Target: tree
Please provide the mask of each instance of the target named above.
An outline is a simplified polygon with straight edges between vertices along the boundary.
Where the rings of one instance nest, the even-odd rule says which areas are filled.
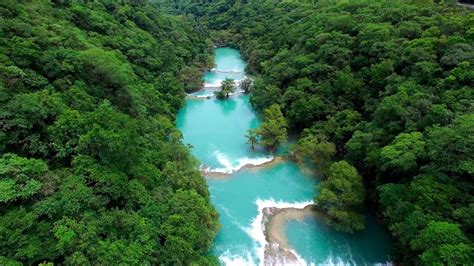
[[[274,85],[267,85],[261,78],[254,81],[254,89],[250,97],[250,101],[253,107],[260,111],[264,110],[266,108],[270,107],[272,104],[279,103],[282,94],[281,89]]]
[[[240,85],[241,87],[245,93],[249,93],[253,90],[253,86],[252,81],[250,78],[245,78],[245,79],[241,81]]]
[[[421,251],[421,261],[427,265],[467,265],[471,263],[474,258],[474,248],[468,244],[468,240],[459,227],[459,225],[447,222],[439,222],[431,221],[426,228],[423,229],[417,237],[411,241],[413,249]]]
[[[302,162],[306,159],[308,159],[313,163],[318,173],[322,175],[326,175],[332,162],[333,157],[336,152],[336,145],[326,140],[328,139],[323,135],[317,135],[310,133],[305,137],[300,139],[297,144],[293,152],[295,158],[297,162]]]
[[[287,124],[285,118],[284,118],[279,105],[275,104],[264,110],[262,115],[263,121],[256,131],[257,134],[260,140],[260,144],[264,147],[270,150],[275,150],[282,142],[286,141],[287,135]]]
[[[14,154],[5,154],[0,160],[0,204],[7,204],[11,202],[21,202],[28,199],[39,192],[42,186],[42,176],[48,171],[47,166],[43,161],[34,159],[28,159],[20,157]]]
[[[235,81],[232,79],[227,78],[223,81],[222,82],[220,87],[220,91],[215,92],[217,98],[221,99],[228,98],[230,93],[233,93],[235,90]]]
[[[430,166],[431,168],[435,168],[447,173],[452,173],[460,175],[466,174],[470,175],[474,174],[474,153],[472,152],[474,148],[474,141],[473,137],[474,127],[474,115],[472,114],[458,116],[451,125],[444,127],[436,126],[429,130],[426,147],[428,156],[432,162]]]
[[[405,173],[416,170],[417,164],[417,160],[423,158],[424,154],[425,142],[422,133],[418,132],[413,132],[408,134],[406,133],[399,134],[391,144],[384,147],[380,153],[381,159],[382,164],[381,169],[385,171],[390,170]]]
[[[361,231],[364,227],[364,216],[361,212],[365,194],[362,179],[355,168],[345,161],[340,161],[332,164],[329,170],[327,178],[322,181],[318,188],[319,194],[315,199],[316,206],[326,211],[327,217],[326,221],[337,230],[347,232]]]
[[[187,92],[192,92],[197,90],[201,88],[203,84],[202,76],[202,72],[200,68],[191,66],[192,67],[187,66],[189,67],[184,67],[180,72],[180,81],[183,82],[184,87]]]
[[[328,106],[319,96],[311,96],[305,95],[305,97],[299,99],[292,103],[291,107],[288,111],[288,117],[292,123],[293,127],[310,127],[314,121],[320,120],[327,115],[326,114]]]
[[[345,143],[351,138],[353,133],[357,130],[360,124],[361,120],[361,116],[359,112],[348,110],[338,111],[335,115],[328,116],[328,120],[325,122],[317,123],[315,126],[316,129],[324,133],[324,135],[328,136],[331,142],[335,143],[339,153],[343,153],[345,150]]]
[[[247,138],[247,142],[246,143],[251,145],[252,150],[256,149],[255,148],[255,146],[258,142],[258,137],[257,130],[255,129],[250,129],[246,132],[248,133],[244,136]]]
[[[414,177],[410,183],[390,183],[379,186],[380,203],[384,214],[388,219],[389,223],[389,227],[393,234],[397,236],[397,240],[396,245],[399,246],[397,253],[400,252],[405,261],[414,261],[420,253],[419,250],[413,249],[411,243],[416,236],[427,226],[430,221],[437,220],[441,220],[445,217],[449,217],[457,212],[451,202],[459,202],[461,206],[468,203],[471,199],[470,195],[466,195],[463,191],[465,186],[470,186],[466,183],[455,184],[447,176],[440,174],[424,174]]]

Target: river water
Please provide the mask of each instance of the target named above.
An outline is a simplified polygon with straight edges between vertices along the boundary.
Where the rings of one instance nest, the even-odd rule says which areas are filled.
[[[231,78],[237,81],[245,77],[244,69],[246,64],[237,50],[230,48],[217,48],[215,55],[216,68],[205,74],[205,89],[188,96],[185,107],[178,113],[177,125],[183,134],[184,142],[193,146],[192,152],[201,162],[201,167],[211,174],[207,178],[212,201],[220,214],[221,228],[215,240],[212,253],[218,257],[223,264],[232,265],[256,265],[269,264],[264,258],[264,249],[266,242],[262,224],[262,209],[266,207],[276,207],[281,208],[292,207],[301,208],[311,203],[315,195],[315,188],[319,181],[314,175],[301,169],[297,164],[286,161],[264,167],[251,169],[241,167],[248,164],[258,165],[270,161],[272,156],[261,151],[251,151],[244,136],[249,128],[258,128],[259,121],[249,102],[248,96],[238,93],[226,100],[207,99],[224,78]],[[375,221],[374,217],[368,216],[365,231],[353,235],[336,232],[314,217],[308,216],[300,221],[290,221],[281,229],[286,237],[288,244],[298,256],[300,264],[369,264],[386,263],[389,259],[389,253],[391,246],[391,239],[387,231]],[[219,172],[219,177],[210,177]]]

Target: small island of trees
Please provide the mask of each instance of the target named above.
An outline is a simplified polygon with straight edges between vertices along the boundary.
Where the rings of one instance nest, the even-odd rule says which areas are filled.
[[[215,92],[216,97],[219,99],[225,99],[229,98],[229,95],[233,93],[235,93],[234,92],[236,88],[236,84],[234,80],[229,78],[227,78],[221,82],[221,85],[218,91]]]

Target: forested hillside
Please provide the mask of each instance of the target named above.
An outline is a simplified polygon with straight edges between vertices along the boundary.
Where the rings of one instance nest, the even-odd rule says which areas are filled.
[[[278,1],[270,0],[228,1],[171,1],[161,0],[158,5],[195,18],[202,28],[209,28],[216,44],[229,44],[239,47],[248,60],[248,68],[257,75],[250,101],[257,110],[263,110],[275,104],[280,105],[292,131],[303,133],[295,151],[295,156],[313,160],[320,174],[324,178],[316,204],[327,212],[331,222],[344,231],[363,229],[363,220],[360,208],[360,197],[365,198],[366,205],[382,215],[396,241],[392,260],[413,264],[440,265],[471,264],[474,260],[473,250],[474,214],[474,12],[451,4],[426,1]]]
[[[5,0],[0,2],[0,265],[35,264],[49,262],[72,265],[142,265],[206,263],[216,260],[205,256],[217,231],[217,213],[211,205],[206,184],[197,169],[198,164],[181,141],[181,134],[174,126],[175,114],[184,102],[185,89],[196,89],[200,83],[201,68],[209,64],[209,46],[192,23],[179,18],[162,14],[144,1],[21,1]]]

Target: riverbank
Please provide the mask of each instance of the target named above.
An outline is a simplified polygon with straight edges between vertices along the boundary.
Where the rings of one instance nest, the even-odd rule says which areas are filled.
[[[291,220],[301,221],[308,217],[321,218],[321,215],[313,205],[308,205],[303,208],[284,208],[268,207],[263,209],[263,218],[262,223],[265,229],[264,232],[267,242],[264,255],[265,261],[271,262],[271,264],[299,264],[303,263],[302,259],[297,254],[294,250],[288,243],[285,233],[285,225]]]

